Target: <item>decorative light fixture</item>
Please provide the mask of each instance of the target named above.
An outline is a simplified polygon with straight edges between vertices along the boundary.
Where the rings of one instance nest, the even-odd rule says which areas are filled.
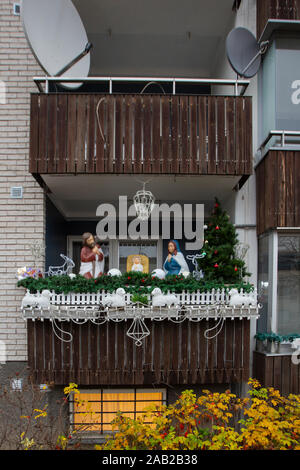
[[[153,209],[155,204],[155,198],[151,191],[146,191],[145,186],[147,182],[143,182],[143,189],[139,190],[135,195],[133,199],[135,208],[136,209],[137,217],[142,220],[148,220]]]

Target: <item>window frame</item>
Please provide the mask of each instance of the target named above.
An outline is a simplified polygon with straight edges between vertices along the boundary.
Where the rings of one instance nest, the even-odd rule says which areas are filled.
[[[278,330],[278,261],[278,235],[289,235],[294,234],[300,236],[300,228],[296,227],[276,227],[276,229],[272,230],[260,235],[259,239],[264,237],[268,237],[269,263],[269,282],[268,301],[267,324],[267,328],[269,332],[280,333]]]
[[[78,391],[85,394],[99,394],[99,401],[101,409],[100,416],[101,416],[101,420],[99,424],[100,428],[100,431],[76,431],[76,426],[74,422],[74,417],[75,413],[74,408],[74,403],[73,396],[79,392],[73,391],[71,394],[69,400],[69,413],[68,411],[69,420],[70,434],[76,436],[76,434],[82,437],[90,438],[92,437],[99,438],[107,436],[109,434],[113,434],[114,430],[109,430],[103,431],[103,425],[109,425],[103,422],[103,393],[134,393],[135,398],[137,393],[162,393],[162,405],[167,405],[168,394],[166,393],[168,392],[167,388],[139,388],[135,387],[129,388],[102,388],[94,388],[90,389],[79,388]],[[137,415],[136,408],[135,405],[134,415],[134,419],[136,419]],[[136,405],[137,401],[136,399],[132,402]],[[153,401],[154,400],[149,400],[149,406]],[[144,402],[148,400],[142,400]]]

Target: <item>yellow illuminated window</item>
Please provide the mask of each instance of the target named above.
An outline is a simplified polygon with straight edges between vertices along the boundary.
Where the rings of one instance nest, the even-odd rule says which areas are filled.
[[[134,389],[126,390],[112,390],[104,389],[100,391],[82,391],[79,393],[74,393],[71,403],[71,423],[73,431],[90,432],[96,432],[103,433],[112,431],[111,423],[116,416],[117,411],[121,411],[124,416],[135,419],[142,414],[145,409],[151,404],[161,405],[166,403],[165,390],[138,390]],[[151,418],[148,418],[148,423],[151,423]]]

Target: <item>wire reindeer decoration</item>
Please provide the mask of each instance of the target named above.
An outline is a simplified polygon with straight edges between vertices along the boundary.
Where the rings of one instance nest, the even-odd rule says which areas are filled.
[[[201,269],[199,269],[198,259],[203,259],[206,255],[206,253],[202,253],[202,254],[191,255],[187,255],[187,259],[190,260],[195,268],[192,273],[193,277],[197,280],[203,279],[204,275]]]

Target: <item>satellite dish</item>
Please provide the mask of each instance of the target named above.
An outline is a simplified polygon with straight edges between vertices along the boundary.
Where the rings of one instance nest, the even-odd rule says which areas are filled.
[[[48,76],[84,77],[88,76],[90,67],[90,56],[89,52],[92,46],[89,42],[83,23],[76,9],[71,0],[22,0],[21,13],[24,31],[30,46],[35,57]],[[63,83],[66,88],[77,88],[82,85],[79,83]]]
[[[226,41],[226,49],[227,57],[231,66],[240,77],[250,78],[257,74],[261,63],[261,55],[266,52],[268,41],[262,42],[260,45],[253,34],[248,29],[241,27],[239,27],[232,30],[228,35]]]

